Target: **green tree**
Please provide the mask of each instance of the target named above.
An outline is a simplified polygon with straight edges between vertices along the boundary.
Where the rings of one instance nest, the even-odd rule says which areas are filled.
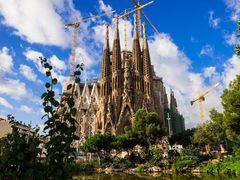
[[[41,142],[37,133],[38,129],[30,135],[24,134],[20,134],[16,126],[16,122],[13,116],[9,115],[8,118],[11,122],[13,124],[12,129],[12,133],[7,135],[7,136],[0,139],[0,179],[19,179],[17,178],[26,179],[44,179],[43,165],[38,161],[38,157],[40,157],[41,153],[41,149],[38,147]]]
[[[116,155],[123,151],[127,151],[128,155],[129,158],[129,156],[131,151],[136,144],[136,140],[130,133],[126,133],[121,135],[116,136],[116,138],[114,142],[112,144],[114,149],[118,151],[116,154]]]
[[[226,131],[227,138],[232,141],[239,145],[240,145],[240,75],[237,75],[235,80],[234,80],[229,84],[229,88],[224,90],[222,96],[221,95],[222,101],[223,109],[222,121],[223,127]]]
[[[226,137],[224,131],[219,123],[211,121],[201,126],[198,126],[195,130],[193,136],[193,143],[197,144],[201,146],[207,145],[209,144],[216,145],[220,145],[221,142],[226,139]],[[216,116],[216,114],[215,110],[210,111],[215,114]]]
[[[174,135],[170,137],[169,141],[171,145],[176,144],[180,144],[184,146],[185,147],[191,144],[192,142],[191,143],[193,135],[193,134],[195,130],[194,128],[192,129],[188,129],[180,133]]]
[[[104,151],[105,155],[109,156],[110,156],[110,152],[113,147],[112,143],[114,142],[115,138],[111,133],[108,132],[104,134],[96,134],[90,137],[80,146],[80,150],[81,150],[86,153],[96,153],[98,157],[99,161],[99,165],[100,165],[100,161],[104,154],[101,152]]]
[[[43,99],[43,103],[45,114],[42,118],[46,118],[45,126],[44,130],[48,131],[48,135],[49,140],[46,144],[47,154],[46,158],[47,166],[47,177],[55,179],[66,179],[70,178],[71,166],[73,163],[75,149],[72,145],[73,141],[80,139],[75,134],[77,121],[75,119],[76,111],[73,94],[76,83],[77,85],[80,81],[80,76],[82,69],[83,71],[82,65],[77,65],[74,73],[75,81],[66,88],[72,93],[66,93],[61,96],[60,103],[55,97],[54,87],[58,83],[57,79],[52,76],[52,66],[48,63],[46,58],[40,58],[41,62],[44,67],[46,71],[46,77],[48,77],[50,81],[45,84],[46,92],[43,93],[41,97]]]
[[[161,137],[162,133],[162,132],[160,128],[160,120],[156,112],[146,112],[145,110],[141,109],[139,109],[136,113],[135,115],[133,124],[132,129],[133,134],[136,138],[139,143],[147,148],[151,146],[151,144],[156,143],[157,140]]]

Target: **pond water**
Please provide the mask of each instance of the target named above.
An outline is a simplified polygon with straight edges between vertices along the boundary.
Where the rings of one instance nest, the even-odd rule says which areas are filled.
[[[137,179],[142,180],[238,180],[240,179],[239,175],[238,177],[234,176],[221,176],[205,174],[191,175],[186,174],[182,175],[172,174],[174,175],[155,174],[151,175],[141,174],[134,174],[136,175],[121,173],[114,173],[110,174],[100,173],[82,173],[75,176],[74,175],[74,179],[79,180],[139,180]]]

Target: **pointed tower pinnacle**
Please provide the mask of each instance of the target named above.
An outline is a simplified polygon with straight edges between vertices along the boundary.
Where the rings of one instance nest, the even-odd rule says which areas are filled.
[[[132,60],[134,71],[134,88],[138,91],[139,94],[141,90],[142,92],[143,86],[142,80],[143,70],[143,61],[141,57],[141,50],[139,41],[138,30],[137,17],[135,13],[134,16],[134,36],[132,52]]]
[[[105,33],[105,37],[104,50],[107,49],[109,49],[109,24],[107,23],[104,25],[106,26]]]
[[[118,19],[119,17],[117,13],[115,15],[115,29],[114,40],[119,39],[119,33],[118,22],[119,24]]]
[[[146,31],[146,24],[144,21],[143,26],[143,49],[148,49],[148,45]]]
[[[144,76],[152,77],[152,69],[151,64],[150,55],[148,47],[147,37],[146,32],[146,23],[143,23],[143,62],[144,72]]]
[[[137,15],[136,14],[132,15],[134,16],[134,39],[138,39],[138,28]]]

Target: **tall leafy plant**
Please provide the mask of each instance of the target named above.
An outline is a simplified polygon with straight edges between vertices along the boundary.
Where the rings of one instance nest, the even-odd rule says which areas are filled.
[[[63,93],[61,97],[60,101],[57,100],[55,94],[54,90],[53,90],[57,83],[57,79],[53,77],[52,72],[52,66],[48,63],[46,58],[40,58],[41,62],[44,67],[46,71],[46,76],[49,80],[45,85],[46,91],[42,95],[43,103],[45,114],[42,118],[46,118],[45,126],[44,130],[48,130],[48,136],[47,136],[49,140],[46,144],[47,154],[46,158],[47,164],[47,175],[51,180],[51,178],[58,179],[66,179],[70,178],[71,164],[72,166],[74,158],[73,155],[76,149],[71,145],[74,141],[80,139],[75,134],[77,123],[75,117],[76,113],[76,109],[74,101],[74,89],[76,85],[80,82],[80,75],[83,68],[83,64],[76,66],[76,70],[74,73],[74,81],[70,81],[69,85],[67,87],[67,91],[71,93]]]

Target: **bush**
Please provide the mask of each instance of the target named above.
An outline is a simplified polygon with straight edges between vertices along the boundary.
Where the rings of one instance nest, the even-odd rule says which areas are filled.
[[[153,165],[159,165],[161,161],[163,153],[161,149],[156,146],[152,146],[149,150],[150,155],[151,153],[150,163]]]
[[[181,157],[176,157],[173,162],[172,166],[172,170],[175,172],[181,172],[184,168],[193,167],[197,167],[199,161],[198,157],[194,156],[179,156]]]
[[[80,160],[82,161],[78,160],[80,161],[76,161],[72,169],[74,171],[72,172],[87,171],[93,171],[95,167],[96,169],[98,162],[96,161],[84,161]]]
[[[128,168],[132,166],[132,163],[128,160],[124,158],[116,157],[113,159],[112,167],[113,165],[113,168],[119,168],[124,169]]]
[[[240,174],[240,161],[236,161],[232,162],[234,161],[224,160],[226,161],[216,163],[212,163],[202,164],[201,167],[202,171],[208,173],[212,173],[229,174],[227,175],[234,174]]]
[[[138,167],[136,168],[136,172],[143,173],[143,172],[147,172],[148,168],[149,168],[148,165],[144,164],[142,164],[138,165]]]

